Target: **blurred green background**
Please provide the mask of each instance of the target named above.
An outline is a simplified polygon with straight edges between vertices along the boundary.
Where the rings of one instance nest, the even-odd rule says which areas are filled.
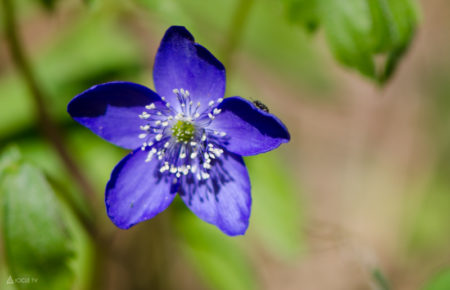
[[[441,290],[450,289],[450,104],[450,2],[442,0],[416,2],[412,0],[209,0],[0,0],[0,289],[384,289],[412,289]],[[230,238],[189,212],[179,199],[163,213],[126,231],[117,229],[107,218],[103,202],[105,186],[113,167],[127,152],[104,141],[70,119],[66,111],[67,104],[75,95],[96,84],[116,80],[127,80],[153,87],[151,74],[154,56],[166,29],[172,25],[183,25],[227,67],[227,95],[262,100],[286,124],[291,134],[291,142],[270,153],[246,158],[252,184],[253,204],[249,230],[245,236]],[[20,47],[10,47],[16,40]],[[46,112],[39,111],[39,101]]]

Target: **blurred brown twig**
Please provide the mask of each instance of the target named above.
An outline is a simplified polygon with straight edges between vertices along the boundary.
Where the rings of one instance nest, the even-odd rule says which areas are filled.
[[[74,160],[72,158],[68,151],[65,143],[61,131],[47,110],[46,97],[32,69],[25,52],[17,29],[17,24],[15,8],[11,0],[2,0],[5,34],[12,60],[25,81],[29,89],[35,105],[39,128],[48,141],[54,148],[69,173],[74,179],[81,189],[90,204],[87,206],[94,207],[98,202],[95,196],[95,190]]]

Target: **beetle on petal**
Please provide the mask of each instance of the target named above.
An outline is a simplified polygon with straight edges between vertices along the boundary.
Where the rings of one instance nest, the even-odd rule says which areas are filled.
[[[251,102],[239,97],[224,98],[225,86],[225,68],[207,49],[195,42],[193,37],[184,27],[172,26],[167,30],[156,55],[153,71],[153,75],[156,92],[144,86],[129,82],[111,82],[95,86],[76,96],[68,105],[68,111],[72,118],[106,140],[116,145],[133,151],[117,164],[106,187],[105,200],[108,217],[118,228],[127,229],[138,223],[150,219],[167,208],[178,193],[189,209],[204,221],[215,225],[225,233],[231,236],[244,234],[248,227],[251,208],[251,188],[248,174],[242,156],[253,155],[269,151],[290,140],[290,136],[284,124],[275,116],[258,108]]]

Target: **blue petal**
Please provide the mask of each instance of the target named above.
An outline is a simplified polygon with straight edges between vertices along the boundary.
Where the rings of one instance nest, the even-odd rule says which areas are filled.
[[[169,206],[176,194],[178,185],[173,183],[173,179],[162,175],[159,170],[161,164],[157,159],[150,162],[145,162],[148,152],[138,149],[128,155],[123,159],[119,163],[114,169],[106,188],[105,201],[108,215],[112,222],[118,227],[122,229],[127,229],[138,223],[152,218],[164,210]]]
[[[218,107],[222,112],[216,116],[215,120],[209,125],[209,128],[226,133],[227,138],[224,147],[229,151],[244,156],[260,154],[274,149],[290,140],[290,136],[288,131],[284,124],[276,117],[272,114],[266,112],[259,109],[251,102],[239,97],[233,97],[225,99]]]
[[[251,208],[250,182],[245,165],[241,157],[225,151],[220,159],[215,159],[211,169],[209,179],[199,181],[192,173],[182,177],[180,189],[180,196],[193,213],[203,220],[207,222],[215,225],[226,234],[232,236],[244,234],[248,227]]]
[[[140,126],[145,124],[146,121],[139,118],[139,115],[145,110],[145,106],[151,103],[155,103],[155,105],[164,106],[163,102],[158,95],[146,87],[141,85],[129,82],[111,82],[105,84],[97,85],[76,96],[68,105],[68,111],[72,118],[109,142],[127,149],[135,149],[141,146],[143,141],[137,137],[142,133]]]
[[[184,27],[176,26],[172,26],[167,30],[158,50],[155,60],[153,71],[154,84],[157,92],[162,96],[166,97],[173,107],[179,107],[177,98],[172,89],[183,89],[189,91],[194,103],[201,102],[202,107],[206,108],[210,100],[215,100],[224,96],[225,88],[225,68],[206,48],[194,42],[194,37]]]

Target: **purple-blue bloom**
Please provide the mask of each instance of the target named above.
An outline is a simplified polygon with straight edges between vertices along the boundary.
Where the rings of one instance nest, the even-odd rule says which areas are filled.
[[[129,82],[112,82],[95,86],[76,96],[68,105],[68,111],[72,118],[109,142],[133,151],[117,164],[106,187],[105,201],[108,216],[117,227],[127,229],[140,222],[150,219],[168,207],[177,193],[192,212],[205,221],[214,225],[230,236],[244,234],[248,227],[251,208],[251,188],[248,174],[242,156],[253,155],[269,151],[289,141],[290,137],[285,125],[272,114],[259,109],[251,102],[239,97],[223,98],[225,90],[225,68],[206,48],[194,42],[194,38],[184,27],[172,26],[167,31],[159,47],[154,64],[153,75],[156,93],[145,86]]]

